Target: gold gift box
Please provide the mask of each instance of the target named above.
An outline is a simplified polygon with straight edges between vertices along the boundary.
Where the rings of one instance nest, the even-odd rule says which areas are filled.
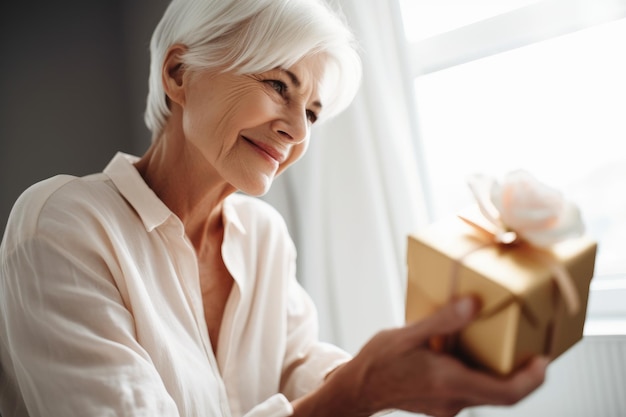
[[[475,229],[457,218],[433,224],[418,234],[409,236],[407,253],[408,279],[406,310],[407,322],[419,320],[427,316],[454,297],[472,294],[481,300],[481,310],[476,320],[455,336],[454,351],[466,361],[501,375],[507,375],[535,355],[545,355],[555,359],[582,338],[590,282],[593,275],[597,243],[586,237],[571,239],[559,243],[550,248],[550,256],[567,270],[578,292],[580,307],[574,315],[568,312],[553,278],[553,267],[536,253],[537,249],[525,244],[503,245],[485,242],[485,238]]]

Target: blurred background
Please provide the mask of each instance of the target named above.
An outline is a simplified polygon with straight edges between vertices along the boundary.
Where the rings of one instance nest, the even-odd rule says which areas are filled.
[[[56,174],[82,175],[102,170],[117,150],[138,154],[147,148],[150,136],[143,123],[149,60],[148,46],[151,33],[168,3],[164,0],[65,0],[53,1],[36,0],[29,2],[3,2],[0,6],[0,158],[0,230],[4,229],[11,206],[22,191],[33,183]]]

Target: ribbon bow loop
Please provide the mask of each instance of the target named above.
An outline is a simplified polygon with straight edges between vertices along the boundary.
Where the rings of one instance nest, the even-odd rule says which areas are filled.
[[[475,174],[469,177],[468,184],[484,218],[492,224],[496,231],[495,236],[503,236],[511,232],[515,233],[515,237],[537,247],[548,248],[554,244],[564,240],[582,235],[584,228],[580,212],[576,205],[566,200],[560,192],[540,182],[527,172],[522,170],[517,170],[507,174],[501,183],[497,182],[493,177],[481,174]]]
[[[582,235],[584,229],[579,209],[573,204],[565,200],[560,192],[541,183],[525,171],[519,170],[507,174],[501,184],[492,177],[481,174],[472,175],[467,182],[477,203],[481,216],[462,214],[458,216],[488,238],[494,244],[512,245],[521,241],[528,243],[533,249],[532,254],[551,269],[553,278],[565,302],[568,311],[572,316],[580,310],[580,303],[578,292],[567,270],[556,260],[552,257],[547,249],[554,244],[573,237]]]

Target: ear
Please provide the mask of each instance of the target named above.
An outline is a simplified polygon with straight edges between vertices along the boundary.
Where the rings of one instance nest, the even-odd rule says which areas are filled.
[[[170,47],[166,53],[162,68],[162,79],[163,87],[169,103],[171,101],[181,105],[185,103],[184,81],[184,76],[186,69],[182,59],[183,55],[187,50],[187,46],[176,44]]]

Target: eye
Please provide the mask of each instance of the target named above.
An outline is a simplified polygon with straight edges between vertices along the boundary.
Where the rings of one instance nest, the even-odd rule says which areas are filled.
[[[306,112],[307,118],[311,124],[315,123],[317,121],[318,117],[318,115],[314,112],[310,110],[307,110]]]
[[[279,80],[265,80],[265,84],[266,83],[281,96],[285,96],[287,92],[288,88],[287,84]]]

